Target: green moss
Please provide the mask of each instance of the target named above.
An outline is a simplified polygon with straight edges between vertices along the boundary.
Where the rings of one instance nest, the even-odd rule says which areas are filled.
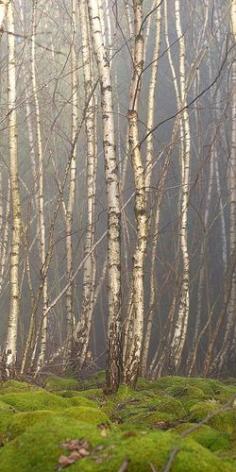
[[[119,412],[117,408],[117,404],[113,401],[109,399],[105,399],[100,403],[102,411],[111,418],[115,418],[114,419],[119,417]]]
[[[0,390],[0,443],[5,445],[0,450],[0,472],[47,472],[55,470],[60,455],[65,453],[60,444],[67,439],[78,439],[83,437],[91,443],[91,452],[90,457],[70,466],[70,472],[111,472],[119,470],[125,459],[129,459],[128,472],[145,472],[151,469],[151,463],[156,470],[163,470],[170,453],[177,445],[179,449],[171,468],[171,472],[232,472],[236,470],[234,453],[230,452],[236,442],[236,408],[218,413],[224,400],[232,397],[235,387],[214,380],[174,377],[167,377],[151,383],[141,378],[136,391],[122,385],[115,395],[104,395],[102,388],[90,388],[79,390],[65,379],[53,377],[57,385],[54,393],[26,385],[19,382],[6,386],[4,391]],[[207,417],[208,413],[217,413],[212,419],[185,438],[181,436],[191,425],[186,421],[199,422]],[[98,426],[102,423],[108,423],[106,434]],[[98,381],[104,375],[99,372]],[[65,380],[67,384],[62,385],[61,380]],[[170,430],[161,431],[162,427]]]
[[[52,392],[59,396],[65,398],[72,398],[77,396],[80,395],[80,390],[59,390],[54,392]]]
[[[200,378],[194,378],[189,377],[189,378],[174,376],[169,376],[158,379],[155,383],[157,389],[165,390],[169,388],[173,389],[194,387],[200,389],[204,394],[210,398],[212,398],[219,393],[224,390],[225,386],[224,384],[217,380],[212,379]],[[198,391],[198,396],[200,393],[200,399],[203,394]],[[196,396],[197,391],[195,391]]]
[[[90,376],[86,379],[82,381],[82,385],[86,388],[93,388],[104,385],[106,381],[106,375],[105,371],[100,371]]]
[[[9,405],[3,401],[0,401],[0,416],[3,412],[8,411],[14,411],[14,408]]]
[[[97,425],[103,423],[109,422],[109,418],[108,417],[104,412],[97,408],[86,407],[82,406],[77,406],[79,407],[74,407],[68,408],[64,410],[63,415],[70,417],[83,422],[92,424]]]
[[[114,395],[109,396],[113,399],[113,400],[117,402],[129,400],[134,399],[139,399],[145,396],[146,395],[142,392],[138,392],[125,385],[121,385],[119,388],[118,392]]]
[[[79,393],[79,395],[92,400],[96,400],[95,401],[104,399],[104,397],[105,397],[102,389],[98,388],[94,388],[92,389],[81,390],[77,393]]]
[[[145,378],[141,377],[140,377],[137,382],[136,388],[138,389],[136,390],[141,390],[146,389],[144,390],[151,389],[153,385],[153,384],[154,383]]]
[[[1,382],[0,383],[0,396],[1,394],[10,393],[17,393],[31,391],[42,390],[41,388],[35,385],[29,384],[31,383],[17,381],[15,380],[7,380],[9,381]]]
[[[204,393],[206,395],[211,398],[212,397],[218,394],[219,391],[223,388],[223,384],[217,380],[212,379],[200,378],[189,378],[188,381],[190,385],[200,388]]]
[[[134,392],[131,390],[122,388],[122,391],[119,390],[118,394],[113,398],[112,402],[109,406],[110,409],[114,418],[119,418],[123,421],[128,421],[134,423],[148,424],[153,425],[160,421],[164,421],[169,422],[186,416],[186,411],[183,405],[179,400],[167,395],[156,395],[148,391]],[[106,410],[109,415],[109,410]]]
[[[70,401],[45,391],[31,391],[33,392],[17,393],[11,393],[5,394],[1,396],[1,400],[15,408],[20,411],[30,411],[46,409],[56,409],[65,408],[70,406]]]
[[[220,404],[215,400],[211,401],[207,401],[199,402],[193,406],[190,410],[191,415],[191,419],[198,422],[204,419],[209,415],[213,414],[219,410],[220,408]]]
[[[185,385],[180,385],[182,386],[176,386],[168,387],[166,390],[167,393],[172,396],[179,399],[186,400],[201,399],[205,397],[204,391],[199,388],[200,387],[196,387],[189,385],[183,386]]]
[[[1,472],[34,472],[51,472],[55,470],[60,455],[65,453],[61,446],[62,442],[69,439],[84,438],[88,440],[94,445],[102,444],[103,439],[98,428],[88,424],[80,422],[68,417],[53,416],[49,415],[50,416],[28,428],[25,432],[12,441],[5,445],[0,451],[0,456]]]
[[[0,432],[4,438],[4,442],[11,440],[15,438],[19,435],[23,433],[30,427],[37,423],[42,422],[48,421],[52,416],[55,416],[55,412],[48,410],[41,410],[43,411],[38,410],[33,412],[24,412],[15,414],[12,416],[9,415],[4,417],[0,417]]]
[[[206,448],[214,452],[215,451],[227,449],[230,447],[230,440],[228,434],[219,432],[207,425],[202,425],[193,430],[188,436]],[[181,434],[189,431],[197,425],[190,423],[187,423],[179,425],[175,428],[175,431]]]
[[[85,407],[73,407],[64,409],[60,411],[42,410],[18,413],[13,415],[10,414],[0,415],[0,435],[2,442],[5,442],[13,439],[24,432],[29,428],[37,423],[51,421],[51,418],[57,416],[66,416],[66,422],[71,419],[85,423],[88,423],[96,425],[103,423],[108,423],[109,421],[108,417],[103,412],[98,409]]]
[[[70,398],[70,404],[73,406],[82,406],[95,408],[97,407],[97,403],[94,401],[90,399],[86,398],[82,396],[78,396],[78,392],[77,391],[77,396]]]
[[[207,423],[214,428],[219,431],[231,434],[236,430],[236,410],[232,408],[232,409],[219,412],[221,405],[217,402],[204,401],[206,402],[200,402],[193,406],[190,410],[190,414],[191,420],[198,422],[204,419],[209,415],[215,414],[209,419]]]
[[[111,395],[109,396],[109,400],[113,401],[114,404],[119,405],[133,404],[135,407],[135,404],[143,404],[148,402],[151,401],[156,398],[156,393],[152,391],[146,390],[134,390],[125,385],[121,385],[118,391],[115,395]]]
[[[217,393],[215,396],[215,397],[220,403],[224,404],[228,402],[232,399],[236,398],[236,387],[234,386],[223,386]]]
[[[229,377],[225,379],[222,379],[222,383],[226,385],[235,386],[236,388],[236,378],[234,377]]]
[[[159,379],[154,383],[156,388],[163,390],[166,390],[167,388],[174,387],[186,386],[188,381],[188,379],[183,377],[173,376],[167,376]]]
[[[59,456],[65,452],[61,447],[61,443],[67,439],[84,438],[90,441],[91,447],[91,456],[78,462],[70,467],[70,472],[89,472],[93,471],[102,472],[113,472],[119,469],[127,457],[129,461],[128,472],[145,472],[151,469],[151,463],[158,470],[162,470],[168,459],[169,455],[174,447],[178,446],[180,450],[175,458],[171,470],[173,472],[187,472],[191,470],[195,472],[233,472],[233,467],[221,460],[191,439],[181,440],[174,434],[161,432],[139,433],[132,432],[128,434],[112,433],[106,438],[102,438],[99,429],[91,425],[78,422],[69,418],[65,423],[65,418],[56,416],[31,426],[28,430],[6,445],[0,451],[1,472],[50,472],[55,470]]]
[[[184,418],[186,416],[186,412],[182,404],[179,400],[165,396],[167,397],[159,398],[152,402],[147,403],[143,408],[143,410],[141,414],[134,415],[132,418],[132,421],[148,424],[154,426],[160,422],[171,422],[180,419]]]
[[[80,385],[79,386],[79,382],[76,379],[72,378],[64,378],[56,376],[48,376],[45,382],[45,388],[50,391],[72,390],[78,389]]]
[[[151,469],[151,463],[156,470],[163,470],[168,460],[170,453],[176,446],[180,448],[171,468],[171,472],[189,472],[190,470],[196,472],[227,472],[234,470],[225,463],[217,458],[210,452],[203,448],[192,440],[186,440],[182,441],[178,439],[173,435],[169,433],[158,432],[148,433],[134,433],[130,432],[129,434],[123,434],[121,438],[117,438],[110,447],[105,448],[100,455],[101,464],[94,466],[91,460],[87,460],[80,464],[80,467],[76,466],[71,470],[91,471],[92,470],[108,472],[112,472],[119,469],[126,458],[130,461],[128,467],[129,472],[145,472]]]

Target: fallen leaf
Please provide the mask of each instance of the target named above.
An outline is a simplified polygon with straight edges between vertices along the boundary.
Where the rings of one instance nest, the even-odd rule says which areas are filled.
[[[89,456],[90,452],[89,453],[88,449],[86,449],[83,447],[79,449],[79,454],[83,457]]]
[[[69,457],[62,455],[59,457],[58,464],[60,466],[62,467],[60,468],[64,468],[70,465],[71,463],[69,459]]]
[[[67,440],[63,443],[61,445],[62,448],[66,449],[71,452],[69,456],[61,455],[58,461],[59,470],[60,470],[67,467],[84,458],[90,455],[90,445],[87,440],[81,439],[74,439],[70,440]]]
[[[74,451],[69,455],[68,459],[69,459],[71,463],[73,463],[81,459],[81,454],[78,452]]]

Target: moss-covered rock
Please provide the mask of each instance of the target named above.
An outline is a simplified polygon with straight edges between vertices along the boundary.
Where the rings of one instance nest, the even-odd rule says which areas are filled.
[[[132,407],[129,407],[129,417],[127,414],[127,409],[126,409],[124,417],[130,421],[137,423],[145,424],[150,425],[154,427],[163,422],[169,423],[182,418],[186,417],[186,411],[180,401],[171,397],[167,397],[157,398],[156,400],[147,402],[141,405],[139,409],[137,408],[133,411]]]
[[[126,458],[129,462],[129,472],[147,472],[152,465],[158,470],[162,470],[167,461],[172,450],[177,446],[179,450],[173,462],[171,472],[188,472],[192,470],[196,472],[233,472],[233,468],[226,462],[221,460],[191,439],[182,440],[174,434],[161,432],[138,433],[127,434],[113,433],[104,439],[97,427],[67,418],[66,423],[63,417],[52,416],[49,421],[40,422],[28,428],[28,430],[6,445],[0,451],[1,472],[46,472],[50,472],[55,469],[60,455],[66,452],[62,448],[63,441],[83,437],[91,443],[90,457],[79,461],[70,467],[71,472],[79,471],[84,472],[113,472],[119,469]]]
[[[109,403],[104,406],[104,408],[108,415],[110,409],[110,415],[112,414],[113,418],[119,418],[123,422],[128,421],[133,423],[137,423],[150,425],[154,425],[160,421],[165,421],[167,422],[182,418],[186,416],[186,411],[182,403],[177,399],[165,394],[156,394],[152,392],[144,390],[142,391],[134,391],[126,387],[121,387],[116,395],[112,396],[109,401]]]
[[[190,387],[194,387],[200,389],[208,398],[212,398],[224,390],[225,386],[222,382],[213,379],[199,378],[195,378],[187,377],[189,378],[174,376],[166,376],[168,377],[163,377],[159,379],[155,382],[155,388],[160,390],[166,390],[169,388],[174,390],[177,389],[187,389]],[[196,390],[194,395],[199,397],[197,398],[202,398],[202,393]]]
[[[131,472],[145,472],[151,469],[151,465],[157,470],[164,470],[171,453],[175,448],[179,448],[171,468],[171,472],[185,472],[189,471],[204,472],[226,472],[233,471],[232,467],[220,460],[210,452],[203,448],[194,441],[189,439],[182,441],[169,433],[159,432],[152,432],[146,433],[129,431],[129,433],[123,434],[122,438],[118,438],[109,446],[100,453],[100,458],[101,464],[94,466],[91,460],[80,464],[80,468],[74,468],[74,470],[88,471],[93,469],[97,471],[111,472],[119,469],[126,458],[128,461],[128,470]]]
[[[95,402],[95,401],[88,398],[84,397],[80,395],[79,396],[77,391],[77,396],[70,398],[70,404],[73,406],[80,406],[96,408],[97,407],[99,402]]]
[[[115,395],[105,395],[102,388],[89,388],[95,384],[94,377],[88,381],[93,383],[74,383],[74,379],[63,379],[50,375],[51,384],[46,386],[50,391],[19,382],[2,384],[0,392],[0,445],[4,445],[0,450],[0,472],[50,472],[56,469],[60,455],[70,453],[62,449],[62,443],[66,440],[83,438],[90,443],[89,456],[70,466],[70,472],[112,472],[118,470],[127,458],[129,462],[128,472],[145,472],[151,470],[151,464],[155,470],[163,470],[172,451],[177,447],[177,453],[171,468],[171,472],[231,472],[236,471],[236,408],[232,406],[226,410],[220,411],[225,402],[232,398],[236,387],[213,380],[175,377],[167,377],[151,383],[141,378],[136,391],[122,385]],[[196,426],[210,414],[208,424]],[[188,432],[189,428],[198,426],[194,431]],[[104,372],[96,380],[102,381]]]
[[[236,431],[236,408],[228,408],[224,409],[217,401],[206,401],[204,402],[200,402],[194,405],[190,410],[190,414],[191,420],[198,422],[202,421],[204,419],[208,416],[210,416],[209,421],[208,419],[207,424],[219,431],[225,432],[230,434]]]
[[[27,412],[23,412],[12,415],[14,416],[9,415],[1,416],[0,419],[0,433],[2,438],[4,438],[4,442],[14,439],[18,436],[23,433],[29,428],[37,423],[48,421],[50,421],[51,417],[56,415],[56,413],[50,410],[37,410],[39,411]]]
[[[43,419],[32,426],[27,428],[27,430],[5,445],[0,451],[0,456],[1,472],[33,472],[51,472],[55,470],[60,455],[66,453],[61,446],[62,442],[69,439],[86,438],[94,445],[102,444],[103,439],[98,428],[87,423],[83,423],[78,421],[73,418],[49,415],[49,417]]]
[[[0,435],[2,442],[6,442],[15,438],[26,431],[28,429],[38,423],[51,422],[51,419],[56,417],[65,417],[65,421],[73,419],[80,422],[98,425],[102,423],[109,423],[109,418],[101,411],[97,408],[81,407],[71,407],[59,411],[47,410],[42,410],[23,412],[18,413],[13,415],[9,414],[0,415]]]
[[[204,394],[203,390],[198,387],[193,386],[189,385],[183,386],[185,385],[182,385],[178,386],[167,387],[166,392],[167,393],[175,398],[177,398],[183,402],[185,402],[189,404],[189,405],[193,403],[193,405],[197,401],[205,398],[205,394]]]
[[[39,386],[28,383],[15,380],[9,380],[4,382],[0,382],[0,396],[1,394],[12,393],[17,393],[31,391],[38,391],[42,390]]]
[[[98,425],[102,423],[108,423],[109,419],[107,415],[101,410],[97,408],[87,407],[83,406],[80,406],[76,407],[66,408],[62,414],[68,417],[74,418],[79,421],[96,425]]]
[[[7,393],[1,396],[0,400],[13,407],[19,411],[30,411],[47,409],[57,409],[69,407],[71,405],[69,400],[60,397],[45,391],[35,391],[33,392]]]
[[[179,424],[174,430],[180,434],[184,433],[188,433],[187,436],[193,439],[200,444],[206,448],[212,451],[216,451],[228,449],[230,446],[230,438],[229,434],[220,432],[205,424],[200,426],[196,428],[196,424],[190,423]]]

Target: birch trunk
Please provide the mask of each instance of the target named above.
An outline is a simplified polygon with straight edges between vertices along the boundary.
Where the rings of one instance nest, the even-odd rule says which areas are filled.
[[[9,116],[8,121],[9,135],[9,159],[11,195],[12,225],[10,264],[10,308],[8,318],[7,334],[5,347],[6,357],[6,365],[8,372],[14,372],[16,363],[17,353],[17,339],[20,303],[19,280],[20,241],[21,233],[21,220],[20,197],[18,170],[18,151],[17,147],[18,143],[17,128],[16,99],[16,70],[15,47],[13,8],[11,2],[8,7],[8,29],[14,34],[8,35],[8,96]]]
[[[7,14],[8,5],[10,4],[10,0],[1,0],[0,3],[0,38],[1,38],[3,31],[3,24]]]
[[[181,178],[180,213],[180,247],[182,259],[181,290],[179,307],[175,323],[175,327],[170,349],[170,360],[171,366],[176,370],[180,367],[182,353],[186,338],[187,329],[189,314],[189,265],[188,242],[188,211],[189,189],[190,156],[191,148],[190,127],[188,109],[185,108],[181,117],[180,135],[181,143]],[[185,47],[185,40],[182,31],[180,7],[180,0],[175,0],[175,7],[176,29],[179,40],[179,84],[181,107],[185,107],[187,103],[186,90],[186,82],[185,59],[186,54]]]
[[[7,200],[5,208],[5,213],[4,215],[5,223],[2,223],[1,234],[2,239],[1,243],[0,258],[0,296],[1,294],[3,289],[3,285],[5,273],[7,268],[7,264],[9,255],[9,224],[11,207],[10,202],[11,204],[11,189],[10,180],[8,181]]]
[[[229,232],[230,258],[231,260],[236,252],[236,61],[233,57],[231,77],[232,97],[231,101],[232,107],[232,120],[231,151],[229,166],[229,182],[230,204],[229,210],[230,212],[230,227]],[[221,372],[223,367],[227,364],[227,357],[230,353],[232,349],[232,342],[234,345],[234,338],[235,322],[236,318],[235,314],[236,300],[236,268],[234,267],[232,274],[230,296],[227,308],[227,318],[222,347],[217,357],[218,363],[218,371]],[[231,29],[233,42],[236,46],[236,0],[233,0],[231,7]]]
[[[155,235],[152,242],[151,261],[150,290],[150,299],[145,337],[142,355],[142,362],[141,371],[142,375],[145,375],[147,366],[148,354],[150,345],[153,319],[154,313],[154,308],[156,300],[156,276],[155,278],[157,246],[159,236],[160,208],[161,198],[160,194],[163,193],[164,182],[166,173],[164,171],[159,186],[159,196],[156,207],[154,222],[154,228],[153,228]],[[156,95],[158,71],[161,42],[161,22],[162,8],[160,5],[157,9],[155,21],[156,26],[154,50],[153,54],[151,71],[151,75],[149,87],[148,102],[147,108],[148,112],[147,127],[147,131],[150,131],[154,127],[155,107],[155,99]],[[149,192],[152,172],[150,171],[153,164],[154,156],[154,148],[153,135],[149,134],[147,141],[145,180],[146,191]]]
[[[125,354],[124,377],[125,384],[135,385],[139,371],[140,366],[143,341],[144,315],[144,265],[147,242],[147,233],[148,229],[147,220],[147,203],[145,175],[145,170],[142,159],[139,143],[138,116],[138,109],[141,87],[141,78],[143,70],[144,58],[144,41],[142,27],[143,15],[142,0],[133,0],[135,40],[133,55],[133,65],[134,69],[130,89],[130,102],[128,115],[129,135],[129,147],[135,183],[135,213],[137,233],[137,239],[133,259],[130,313],[128,315],[128,329],[126,333],[125,332],[127,349]]]
[[[39,353],[36,369],[38,371],[44,365],[46,354],[47,332],[47,317],[45,314],[48,304],[48,286],[46,260],[46,242],[45,227],[44,204],[44,184],[43,153],[42,142],[41,123],[39,102],[37,85],[36,53],[36,15],[38,0],[34,0],[33,4],[32,21],[31,59],[31,71],[32,83],[33,97],[35,109],[36,127],[36,152],[38,168],[37,169],[38,178],[37,199],[39,234],[40,257],[41,269],[42,300],[42,308],[41,329]]]
[[[189,376],[192,375],[196,362],[197,358],[198,344],[198,340],[201,326],[204,288],[205,284],[205,259],[207,255],[208,230],[210,207],[212,198],[213,186],[214,173],[215,161],[217,158],[216,147],[215,138],[216,140],[215,131],[212,138],[212,141],[210,155],[210,163],[209,184],[206,199],[205,209],[203,221],[204,225],[204,231],[203,240],[201,244],[200,253],[200,268],[198,290],[197,296],[196,313],[193,340],[191,344],[192,348],[190,351],[187,363],[187,372]]]
[[[87,194],[87,224],[85,244],[85,256],[88,256],[84,266],[83,283],[82,306],[80,318],[75,331],[75,342],[76,368],[79,372],[83,367],[86,361],[91,333],[92,317],[95,300],[95,278],[96,272],[95,257],[92,252],[92,248],[94,244],[95,228],[95,211],[97,152],[96,121],[96,101],[93,93],[92,58],[88,25],[88,15],[87,2],[83,0],[80,3],[80,20],[82,40],[82,54],[85,95],[86,103],[88,103],[85,116],[85,122],[87,145],[87,184],[86,188]]]
[[[66,209],[66,248],[67,270],[67,277],[70,284],[66,294],[66,318],[67,336],[65,353],[66,357],[70,353],[73,336],[73,329],[75,317],[73,303],[73,284],[71,280],[73,269],[73,244],[72,240],[73,226],[73,216],[76,191],[76,181],[77,159],[77,146],[76,142],[78,123],[78,89],[77,66],[77,56],[75,47],[77,31],[77,0],[72,0],[72,36],[71,59],[71,66],[72,70],[71,77],[72,111],[71,136],[72,154],[70,163],[69,182],[69,192],[68,201]]]
[[[105,164],[105,173],[107,194],[108,214],[108,266],[107,270],[108,278],[108,355],[107,378],[107,388],[112,391],[116,391],[119,385],[120,380],[121,360],[121,336],[120,315],[121,291],[120,268],[121,259],[120,248],[120,221],[121,213],[120,209],[119,192],[117,162],[115,140],[115,132],[113,112],[113,106],[112,85],[110,65],[106,52],[103,40],[98,4],[97,0],[88,0],[89,14],[90,23],[94,49],[98,69],[101,88],[101,100],[103,127],[103,140]]]

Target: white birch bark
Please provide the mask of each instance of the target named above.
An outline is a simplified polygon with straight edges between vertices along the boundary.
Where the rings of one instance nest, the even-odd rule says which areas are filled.
[[[0,35],[2,34],[3,30],[3,24],[6,17],[8,6],[10,2],[10,0],[1,0],[0,3]]]
[[[130,37],[132,37],[134,30],[133,22],[132,21],[132,17],[130,9],[130,5],[128,0],[124,0],[125,4],[125,10],[127,22],[128,28],[128,32]]]
[[[48,320],[45,314],[48,304],[48,286],[46,260],[46,234],[45,227],[44,204],[44,182],[43,153],[42,140],[41,123],[39,101],[38,95],[37,80],[36,57],[36,15],[38,0],[34,0],[33,4],[32,23],[31,57],[31,73],[33,97],[35,109],[36,127],[36,143],[37,169],[38,180],[37,197],[38,220],[39,230],[40,261],[41,265],[42,302],[41,332],[40,339],[39,353],[36,370],[38,371],[44,364],[46,355],[47,331],[47,324]]]
[[[117,389],[120,381],[121,345],[120,308],[121,287],[120,272],[121,255],[120,254],[120,207],[118,177],[117,161],[115,141],[115,129],[113,113],[113,104],[112,85],[110,65],[104,45],[98,6],[97,0],[88,0],[89,14],[90,23],[94,49],[98,69],[101,88],[101,100],[103,127],[103,140],[105,164],[105,170],[107,197],[108,213],[108,266],[107,270],[108,278],[108,355],[107,382],[107,387],[113,391]]]
[[[92,317],[95,300],[95,280],[96,270],[95,257],[91,250],[94,244],[95,228],[95,206],[96,184],[97,151],[96,120],[96,101],[93,93],[92,58],[88,25],[88,15],[87,2],[82,0],[79,5],[80,21],[82,40],[82,54],[85,95],[86,103],[88,103],[85,116],[85,122],[87,145],[87,183],[86,188],[87,196],[87,225],[85,241],[85,255],[88,256],[84,266],[83,283],[82,306],[79,322],[76,327],[74,336],[76,344],[76,368],[79,372],[83,367],[86,361],[91,333]]]
[[[5,212],[3,216],[5,220],[5,224],[4,222],[2,222],[1,233],[1,237],[0,260],[0,296],[1,294],[3,289],[3,285],[5,273],[7,268],[7,263],[9,255],[9,246],[10,248],[9,239],[9,224],[10,216],[11,204],[10,206],[11,200],[11,189],[10,180],[8,180],[7,199],[5,207]]]
[[[157,246],[159,237],[160,207],[161,200],[160,195],[159,196],[155,211],[154,224],[153,228],[155,235],[152,242],[151,261],[150,288],[150,299],[146,329],[142,357],[141,374],[145,375],[147,366],[148,354],[150,345],[155,303],[157,294],[156,291],[156,278],[155,276],[156,264]],[[161,40],[161,26],[162,8],[161,6],[156,9],[155,21],[156,27],[154,48],[152,60],[151,75],[149,87],[147,110],[148,110],[147,123],[147,131],[150,131],[154,127],[155,110],[158,69],[159,63],[158,59],[160,54]],[[153,164],[154,154],[154,148],[153,135],[149,134],[147,141],[146,159],[145,178],[145,185],[147,194],[148,194],[151,180],[152,173],[150,171]],[[160,183],[159,184],[159,195],[163,189],[166,174],[164,172]],[[153,9],[155,4],[154,2]]]
[[[191,148],[190,126],[188,109],[185,108],[181,117],[182,124],[180,127],[181,151],[181,178],[180,213],[180,247],[182,258],[182,269],[179,307],[175,324],[175,328],[171,344],[170,355],[171,362],[176,370],[180,365],[182,353],[186,337],[189,314],[189,265],[188,242],[188,211],[189,189],[190,158]],[[175,0],[175,14],[177,35],[179,39],[179,84],[181,107],[185,107],[187,102],[186,91],[186,79],[185,62],[186,58],[185,43],[185,39],[182,33],[180,2],[179,0]]]
[[[14,35],[8,35],[8,96],[9,116],[8,120],[9,136],[9,159],[11,195],[12,225],[10,264],[10,308],[8,318],[7,334],[5,346],[6,358],[6,365],[8,372],[14,371],[16,362],[17,352],[17,339],[20,304],[19,281],[20,240],[21,234],[21,220],[20,197],[18,170],[18,148],[16,102],[16,69],[15,46],[13,8],[11,2],[8,7],[8,28]]]
[[[78,88],[77,65],[78,63],[76,50],[75,46],[77,37],[77,0],[72,0],[72,36],[71,59],[71,67],[72,71],[71,76],[72,111],[71,136],[72,153],[70,162],[69,183],[69,194],[66,209],[66,248],[67,270],[67,279],[71,282],[66,294],[66,317],[67,337],[66,344],[67,344],[65,352],[66,356],[70,352],[73,335],[73,329],[75,317],[73,303],[73,283],[71,280],[73,269],[73,243],[72,239],[73,227],[73,217],[75,201],[76,189],[77,157],[77,145],[76,141],[78,125]]]
[[[126,340],[126,346],[124,372],[124,381],[129,384],[135,385],[139,371],[143,341],[144,315],[144,265],[147,242],[147,233],[148,229],[147,220],[147,204],[145,181],[145,169],[142,160],[141,151],[139,145],[138,114],[138,109],[141,87],[141,79],[144,62],[144,40],[142,26],[143,15],[142,0],[133,0],[134,18],[135,41],[133,53],[133,74],[130,87],[130,100],[128,116],[129,132],[129,146],[135,185],[135,213],[137,233],[137,239],[133,259],[131,294],[131,303],[128,315],[127,326],[125,334]]]

